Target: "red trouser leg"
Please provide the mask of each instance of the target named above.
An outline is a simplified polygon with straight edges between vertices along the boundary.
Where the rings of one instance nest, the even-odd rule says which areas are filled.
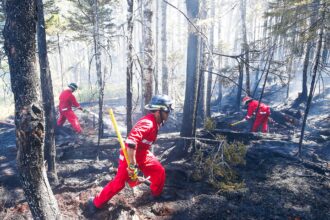
[[[112,197],[122,190],[125,186],[125,182],[129,179],[127,171],[127,164],[125,160],[119,160],[118,172],[117,173],[113,180],[110,181],[103,189],[94,199],[94,205],[98,208],[102,208],[102,206],[108,202]]]
[[[77,117],[72,110],[69,110],[62,113],[65,115],[69,122],[72,126],[74,130],[78,133],[81,133],[82,131],[82,130]]]
[[[141,170],[146,177],[150,176],[150,180],[151,184],[150,186],[151,192],[153,196],[159,196],[162,192],[165,182],[165,170],[164,168],[154,155],[150,152],[149,151],[145,162],[146,163],[140,164],[139,165]]]
[[[264,116],[262,120],[262,131],[263,133],[267,133],[268,131],[268,121],[269,115],[268,114]]]
[[[261,126],[263,116],[262,116],[258,114],[256,117],[256,119],[254,123],[252,128],[252,132],[257,132],[259,127],[260,127],[260,124]]]
[[[60,112],[60,116],[58,120],[57,119],[57,124],[58,126],[62,126],[65,122],[66,121],[66,117],[61,113]]]

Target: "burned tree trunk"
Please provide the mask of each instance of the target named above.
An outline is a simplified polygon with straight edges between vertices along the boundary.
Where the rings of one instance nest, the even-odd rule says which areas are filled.
[[[313,44],[310,39],[307,43],[305,50],[305,55],[303,64],[302,81],[302,90],[298,97],[295,101],[293,105],[294,108],[298,107],[301,103],[306,102],[308,98],[307,96],[308,92],[307,85],[308,73],[310,61],[310,55],[313,51]],[[320,0],[313,0],[312,3],[312,13],[309,20],[309,25],[310,31],[314,29],[320,3]]]
[[[214,61],[211,59],[209,59],[208,68],[209,71],[207,79],[207,92],[206,99],[207,97],[206,104],[206,117],[211,117],[211,102],[212,78],[212,74],[214,66]],[[210,29],[210,56],[212,59],[213,54],[214,42],[214,25],[212,25],[212,26]],[[216,1],[212,0],[211,4],[211,14],[210,16],[214,23],[215,11],[215,2]]]
[[[151,0],[143,0],[144,2],[143,21],[144,19],[143,26],[144,24],[143,31],[145,34],[145,38],[143,44],[144,53],[143,76],[143,89],[144,103],[146,104],[150,102],[152,96],[153,84],[153,60],[153,51],[152,26],[152,16],[153,14],[151,8]]]
[[[98,124],[98,150],[96,159],[98,160],[99,158],[99,149],[100,139],[103,135],[103,109],[104,89],[104,85],[101,67],[101,55],[100,44],[99,23],[98,0],[94,0],[93,7],[93,37],[94,45],[95,59],[97,78],[99,93],[98,91],[99,98],[98,102],[99,102]]]
[[[310,107],[314,92],[315,87],[316,77],[318,69],[318,66],[320,62],[321,53],[323,36],[323,25],[322,25],[319,31],[319,35],[316,52],[315,57],[315,61],[313,69],[312,81],[310,86],[309,95],[308,97],[305,111],[303,121],[300,138],[299,143],[299,150],[298,154],[300,158],[302,155],[302,144],[304,136],[304,134],[307,118],[309,111]],[[325,13],[325,9],[323,9],[322,16],[322,22],[324,22]]]
[[[198,56],[199,40],[197,35],[190,26],[188,41],[187,54],[187,64],[186,81],[185,96],[183,114],[183,118],[181,130],[180,135],[183,137],[193,137],[195,134],[196,120],[195,116],[197,108],[198,78],[199,72],[197,67],[198,65]],[[188,16],[191,20],[195,20],[199,12],[199,0],[191,0],[186,2]],[[183,151],[187,150],[190,146],[190,143],[186,143],[181,149]]]
[[[3,33],[5,41],[4,46],[8,59],[11,77],[11,86],[14,94],[15,104],[16,142],[18,151],[17,154],[17,164],[20,180],[28,203],[34,219],[60,219],[60,214],[56,199],[53,194],[48,181],[44,164],[43,146],[44,130],[43,110],[38,93],[37,75],[35,66],[36,62],[36,43],[35,39],[36,33],[36,20],[37,16],[36,9],[36,1],[30,0],[10,0],[6,2],[6,21]]]
[[[132,43],[133,25],[132,18],[133,20],[133,8],[134,0],[127,0],[127,6],[128,4],[127,13],[127,60],[126,81],[126,85],[127,109],[127,133],[128,135],[132,128],[132,93],[133,88],[132,83],[133,75],[132,71],[133,63],[132,53],[133,47]]]
[[[239,75],[238,82],[237,94],[236,96],[235,109],[237,112],[240,111],[241,105],[242,87],[243,85],[243,65],[242,61],[239,61],[238,64]]]
[[[162,49],[162,93],[164,94],[168,94],[168,75],[167,56],[167,39],[166,35],[167,31],[166,25],[167,25],[166,21],[167,17],[166,11],[167,13],[167,2],[166,4],[163,0],[161,4],[162,18],[162,26],[161,24],[162,29],[161,33]]]
[[[206,80],[205,75],[206,72],[203,70],[206,70],[206,56],[204,55],[206,51],[206,47],[205,42],[204,43],[202,39],[200,43],[199,54],[199,68],[198,68],[200,73],[199,74],[199,90],[198,101],[197,120],[197,125],[198,127],[203,125],[206,117],[206,88],[205,84]]]
[[[221,103],[223,94],[222,89],[222,77],[218,76],[217,75],[217,79],[215,83],[216,83],[218,88],[217,101],[216,100],[217,104],[219,110]],[[221,19],[219,18],[218,22],[217,20],[218,26],[218,34],[219,38],[218,41],[218,45],[221,45],[221,26]],[[219,56],[218,63],[218,73],[221,74],[222,58],[223,57]],[[220,7],[218,12],[219,14],[221,13],[221,9]],[[223,2],[221,0],[217,3],[220,4]],[[222,49],[222,47],[220,47],[220,52]],[[212,27],[213,29],[213,26]]]
[[[199,87],[198,102],[197,123],[198,127],[203,125],[206,118],[206,104],[207,100],[206,93],[207,88],[205,84],[206,82],[206,74],[205,70],[207,69],[207,60],[206,56],[207,48],[207,44],[206,39],[201,38],[199,53],[199,58],[200,56],[199,62],[199,66],[198,70],[200,71],[200,78]],[[207,1],[203,0],[201,4],[202,4],[201,8],[200,19],[205,20],[207,15],[206,6],[207,8],[206,2]],[[204,33],[208,29],[204,26],[201,26],[200,31]]]
[[[64,78],[63,65],[63,61],[61,48],[60,43],[60,35],[58,31],[57,36],[57,47],[59,55],[60,66],[60,70],[61,84],[62,88],[61,86],[62,91],[64,88]]]
[[[159,89],[159,52],[158,53],[159,47],[159,26],[159,1],[156,1],[155,6],[155,40],[155,45],[154,54],[155,58],[154,69],[154,94],[160,94]]]
[[[54,99],[52,81],[47,52],[46,36],[45,29],[45,25],[43,7],[43,0],[37,0],[38,26],[37,24],[38,47],[39,62],[40,68],[41,89],[42,95],[43,105],[45,116],[45,159],[47,160],[48,168],[48,174],[50,181],[52,181],[56,184],[58,183],[58,179],[57,174],[55,163],[56,154],[55,141],[55,125],[56,119]]]
[[[244,54],[245,62],[244,64],[246,72],[246,91],[247,95],[250,95],[250,82],[249,63],[249,47],[247,39],[246,26],[246,0],[240,0],[240,11],[242,26],[242,34],[243,40],[242,47]]]
[[[304,102],[307,100],[307,93],[308,95],[307,86],[307,80],[308,68],[310,60],[310,53],[312,46],[311,42],[308,42],[306,46],[305,56],[304,58],[303,71],[302,76],[303,74],[302,83],[302,91],[298,98],[299,102],[299,103]]]

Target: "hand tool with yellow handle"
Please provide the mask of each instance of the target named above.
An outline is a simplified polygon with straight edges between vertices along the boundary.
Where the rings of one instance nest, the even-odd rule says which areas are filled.
[[[110,117],[114,127],[116,133],[122,150],[128,166],[129,166],[130,162],[128,157],[126,148],[123,140],[118,128],[118,126],[112,109],[110,109],[109,112]],[[134,176],[130,179],[134,182],[139,181],[137,182],[148,184],[146,185],[150,185],[149,176],[148,178],[138,177],[137,173],[136,175],[135,173]]]
[[[229,125],[233,126],[237,126],[235,125],[242,123],[246,121],[246,119],[245,119],[238,121]]]

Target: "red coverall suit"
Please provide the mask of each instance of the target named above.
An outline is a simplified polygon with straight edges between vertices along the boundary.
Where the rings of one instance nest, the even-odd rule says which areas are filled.
[[[135,144],[136,148],[136,161],[138,167],[146,177],[150,177],[151,186],[150,186],[151,192],[153,196],[159,196],[162,192],[164,186],[165,180],[165,170],[157,159],[149,150],[152,144],[156,140],[159,126],[156,121],[156,117],[152,114],[148,114],[140,119],[135,125],[132,129],[127,139],[125,144],[127,149],[129,143]],[[93,200],[94,204],[97,208],[101,208],[105,204],[115,195],[124,188],[125,182],[130,180],[128,175],[127,168],[127,163],[122,151],[120,153],[118,171],[116,175],[103,189]]]
[[[58,120],[57,121],[57,126],[61,126],[65,123],[66,119],[67,119],[77,133],[81,133],[83,131],[82,130],[77,117],[73,111],[72,106],[79,108],[81,106],[80,105],[76,100],[75,96],[73,95],[71,90],[68,89],[63,91],[62,92],[59,97],[60,102],[59,103],[59,108],[60,116]]]
[[[258,113],[256,115],[256,119],[254,123],[252,128],[252,132],[257,132],[257,131],[261,124],[262,126],[262,132],[265,133],[268,131],[268,119],[270,115],[270,107],[266,105],[263,103],[261,103],[259,107]],[[255,100],[252,100],[252,101],[248,103],[247,114],[245,118],[248,120],[249,119],[250,119],[257,109],[259,102]]]

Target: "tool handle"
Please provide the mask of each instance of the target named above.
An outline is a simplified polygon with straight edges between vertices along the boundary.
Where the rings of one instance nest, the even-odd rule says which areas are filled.
[[[118,127],[116,120],[114,116],[113,110],[110,108],[109,112],[110,118],[112,122],[120,144],[122,150],[128,166],[130,163],[130,161],[129,161],[125,145],[124,146],[124,142],[120,133]]]
[[[231,124],[231,126],[234,126],[241,123],[246,121],[246,119],[242,119],[244,120],[241,120]]]

